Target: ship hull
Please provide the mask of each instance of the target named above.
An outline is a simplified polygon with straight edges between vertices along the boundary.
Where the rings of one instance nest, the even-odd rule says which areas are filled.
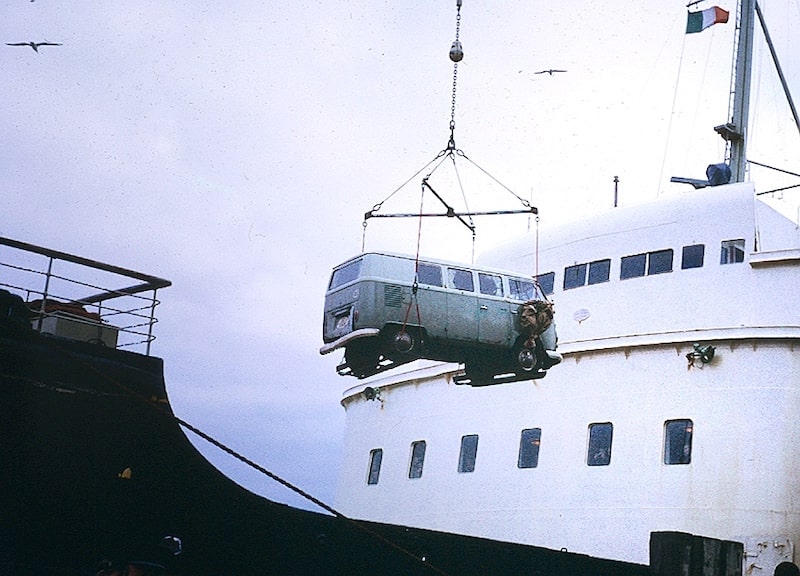
[[[0,442],[3,464],[0,468],[0,566],[4,573],[94,574],[96,564],[103,559],[145,559],[168,566],[169,573],[198,575],[233,574],[427,574],[439,572],[463,574],[520,573],[537,565],[540,574],[647,574],[647,567],[474,538],[376,523],[356,522],[343,517],[299,510],[261,498],[236,485],[209,464],[189,442],[169,406],[160,359],[89,344],[39,335],[13,322],[0,320],[0,402],[5,416],[0,421]],[[164,536],[180,538],[184,552],[174,557],[159,544]]]

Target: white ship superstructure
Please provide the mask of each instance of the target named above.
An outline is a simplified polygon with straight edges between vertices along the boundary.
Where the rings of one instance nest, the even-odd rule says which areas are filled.
[[[800,249],[799,225],[759,201],[751,184],[732,184],[666,196],[649,204],[616,208],[587,220],[539,232],[540,246],[531,235],[488,254],[481,263],[537,274],[555,304],[561,363],[543,379],[479,388],[453,384],[456,365],[427,363],[352,387],[344,395],[347,422],[344,459],[336,507],[352,517],[479,536],[646,563],[650,531],[674,530],[745,542],[745,566],[773,566],[793,558],[800,539]]]

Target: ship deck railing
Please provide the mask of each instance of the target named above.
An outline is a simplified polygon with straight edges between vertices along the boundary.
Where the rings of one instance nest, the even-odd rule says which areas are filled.
[[[51,335],[93,342],[100,345],[122,348],[149,355],[152,342],[155,338],[154,327],[157,322],[156,309],[160,302],[157,298],[157,290],[171,285],[170,281],[157,277],[67,253],[6,238],[0,237],[0,288],[20,296],[31,310],[31,325],[34,330]]]

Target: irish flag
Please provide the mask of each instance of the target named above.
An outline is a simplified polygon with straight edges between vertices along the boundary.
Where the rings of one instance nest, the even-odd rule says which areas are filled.
[[[713,25],[719,23],[728,23],[729,12],[719,7],[715,6],[701,11],[693,12],[688,13],[687,25],[686,32],[687,34],[700,32]]]

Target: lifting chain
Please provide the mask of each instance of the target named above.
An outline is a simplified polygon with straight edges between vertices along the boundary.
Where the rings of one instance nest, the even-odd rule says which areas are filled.
[[[454,41],[451,46],[449,54],[451,60],[454,64],[453,70],[452,93],[451,106],[450,137],[446,151],[455,151],[454,133],[455,127],[455,114],[458,64],[463,58],[463,50],[459,39],[460,29],[460,21],[461,17],[460,12],[462,0],[457,0],[456,32]]]

